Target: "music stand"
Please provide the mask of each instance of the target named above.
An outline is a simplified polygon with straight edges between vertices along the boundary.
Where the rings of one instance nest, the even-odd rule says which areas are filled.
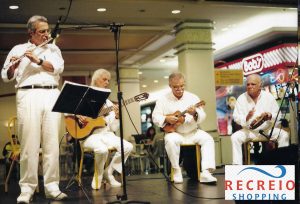
[[[86,192],[82,184],[76,177],[78,174],[78,170],[77,147],[77,143],[78,141],[76,131],[77,127],[76,123],[78,122],[76,119],[76,115],[81,115],[93,118],[97,118],[98,115],[106,100],[110,94],[110,90],[101,88],[86,86],[88,85],[83,85],[67,81],[65,81],[61,92],[52,110],[54,112],[73,114],[75,119],[74,121],[75,131],[75,155],[76,153],[75,162],[75,171],[72,177],[68,183],[65,189],[67,189],[75,182],[77,182],[83,192],[90,203],[92,203]]]

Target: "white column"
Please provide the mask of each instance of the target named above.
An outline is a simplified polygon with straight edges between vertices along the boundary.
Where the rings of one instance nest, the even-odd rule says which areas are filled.
[[[122,109],[123,123],[123,133],[124,139],[128,140],[131,135],[133,134],[137,134],[135,129],[134,126],[135,126],[137,130],[141,133],[141,117],[140,106],[137,98],[134,97],[140,94],[138,69],[134,68],[121,68],[120,71],[120,85],[121,91],[123,95],[123,100],[132,99],[134,100],[129,104],[127,106],[128,111],[132,119],[132,123],[130,120],[127,112],[124,106]]]

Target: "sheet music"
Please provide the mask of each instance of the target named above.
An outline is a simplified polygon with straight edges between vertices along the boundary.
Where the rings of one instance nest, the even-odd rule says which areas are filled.
[[[81,115],[90,117],[95,118],[97,117],[100,110],[102,108],[111,92],[111,90],[109,89],[100,88],[76,83],[68,81],[65,81],[60,94],[52,110],[54,112],[68,113],[70,114]]]

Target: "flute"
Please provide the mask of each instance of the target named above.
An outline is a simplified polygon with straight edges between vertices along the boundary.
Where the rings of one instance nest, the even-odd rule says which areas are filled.
[[[9,63],[4,67],[3,68],[3,69],[7,69],[12,66],[18,63],[19,62],[26,56],[25,53],[21,56],[17,59],[18,60],[12,61]],[[50,37],[50,38],[42,43],[31,50],[32,52],[38,48],[42,47],[50,42],[53,38]]]

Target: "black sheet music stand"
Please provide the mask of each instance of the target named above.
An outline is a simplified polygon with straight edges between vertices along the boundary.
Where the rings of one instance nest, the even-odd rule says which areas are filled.
[[[110,94],[110,90],[87,86],[88,85],[83,85],[71,82],[65,81],[61,92],[52,110],[54,112],[66,113],[73,114],[75,119],[76,119],[76,115],[81,115],[93,118],[97,118],[100,111],[104,104],[105,104],[106,100]],[[72,177],[68,183],[65,189],[68,189],[73,183],[77,182],[79,186],[83,192],[90,203],[91,201],[87,194],[85,189],[81,182],[77,179],[78,171],[77,146],[78,141],[76,131],[77,127],[76,122],[74,119],[75,134],[74,139],[75,137],[75,152],[76,156],[75,163],[75,171]]]

